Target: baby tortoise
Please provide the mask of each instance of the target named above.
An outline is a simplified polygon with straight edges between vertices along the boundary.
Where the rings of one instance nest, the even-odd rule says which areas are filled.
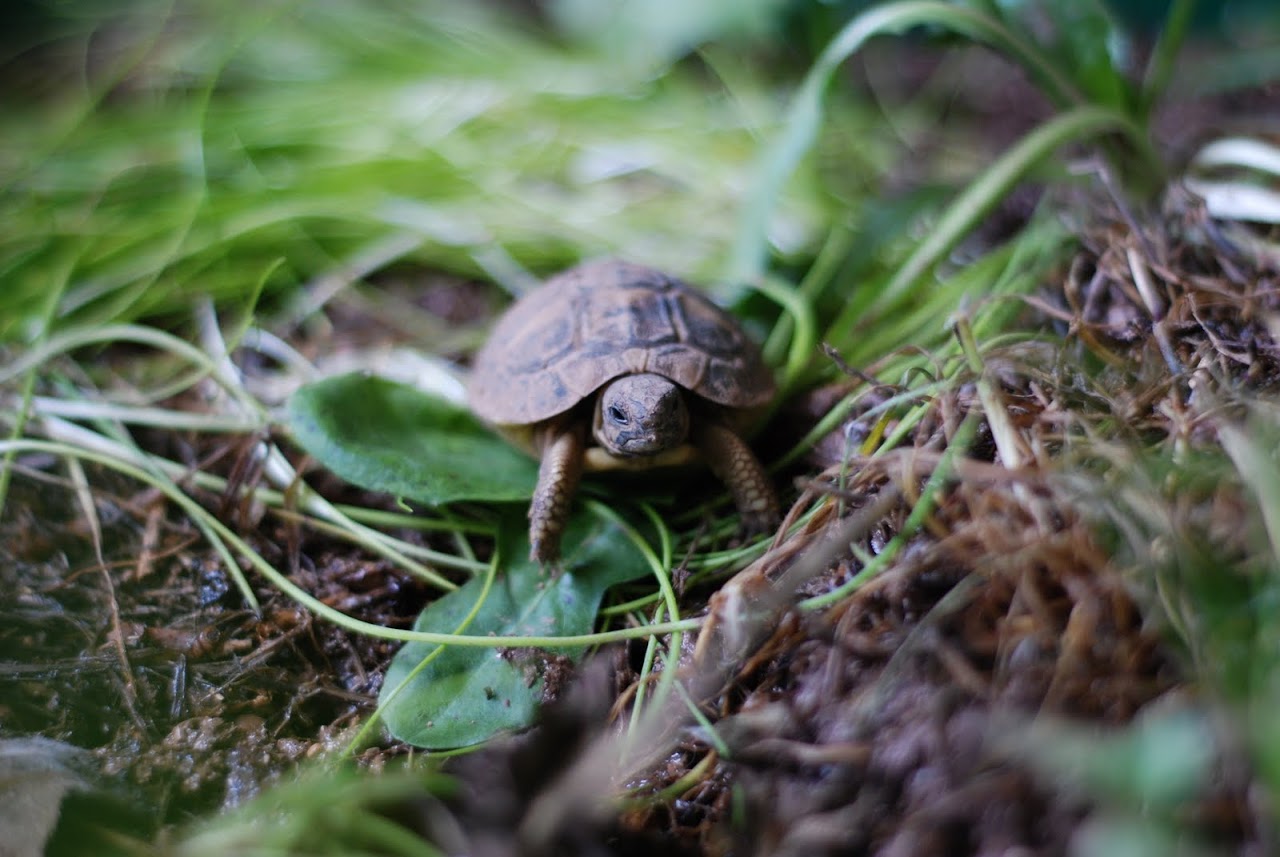
[[[613,260],[582,264],[557,275],[521,298],[501,317],[475,360],[467,395],[475,413],[542,460],[529,512],[531,558],[545,565],[556,561],[573,494],[583,470],[645,469],[686,464],[700,457],[729,488],[747,531],[764,532],[777,524],[778,499],[763,469],[739,433],[775,394],[774,380],[759,350],[730,317],[697,291],[655,269]]]

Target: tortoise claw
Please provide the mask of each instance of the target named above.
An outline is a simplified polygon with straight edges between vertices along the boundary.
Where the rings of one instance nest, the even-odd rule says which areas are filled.
[[[741,516],[740,533],[744,539],[749,540],[774,533],[781,522],[780,517],[775,510],[768,510],[743,512]]]
[[[559,547],[559,537],[549,538],[537,538],[531,531],[529,558],[531,562],[538,564],[544,573],[558,574],[562,570],[562,566]]]

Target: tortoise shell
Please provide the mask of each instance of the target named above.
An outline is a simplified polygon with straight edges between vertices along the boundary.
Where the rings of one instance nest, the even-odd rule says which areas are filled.
[[[495,425],[518,426],[534,424],[570,410],[612,379],[628,374],[654,373],[665,377],[697,396],[729,409],[749,409],[764,405],[774,396],[774,380],[759,350],[728,314],[686,284],[648,267],[612,260],[583,264],[559,274],[517,300],[497,322],[487,342],[475,358],[469,389],[470,406],[479,417]]]

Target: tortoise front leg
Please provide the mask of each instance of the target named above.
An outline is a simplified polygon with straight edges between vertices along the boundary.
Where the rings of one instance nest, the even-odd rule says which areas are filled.
[[[762,466],[745,441],[727,427],[713,421],[703,420],[693,433],[693,440],[715,475],[727,485],[741,516],[743,528],[748,533],[757,534],[767,532],[777,526],[780,516],[777,495]]]
[[[544,428],[541,440],[542,455],[537,482],[528,513],[530,521],[529,537],[530,545],[530,558],[544,566],[558,562],[561,537],[568,521],[571,501],[582,473],[585,442],[585,428],[580,419],[567,424],[551,424]]]

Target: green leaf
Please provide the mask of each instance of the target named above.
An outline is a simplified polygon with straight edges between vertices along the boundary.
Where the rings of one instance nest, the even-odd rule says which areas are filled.
[[[553,577],[528,560],[527,526],[522,516],[509,515],[500,530],[500,553],[505,566],[484,596],[485,581],[479,577],[434,601],[420,614],[414,630],[450,631],[463,629],[469,635],[561,637],[589,633],[605,591],[613,585],[643,576],[649,570],[639,550],[617,525],[595,516],[579,515],[570,524],[564,539],[563,571]],[[556,654],[577,660],[583,652],[548,645],[545,650],[438,646],[410,642],[396,654],[387,672],[379,704],[384,723],[395,738],[424,748],[441,749],[471,746],[504,731],[521,729],[531,723],[543,693],[545,672]]]
[[[1079,87],[1090,96],[1094,103],[1125,111],[1131,109],[1136,98],[1136,87],[1128,81],[1121,70],[1129,63],[1130,47],[1123,31],[1113,20],[1105,4],[1097,0],[1079,0],[1071,3],[1052,3],[1039,5],[1053,18],[1056,34],[1055,43],[1049,47],[1058,57],[1060,67],[1070,69],[1072,77]]]
[[[291,398],[285,412],[286,425],[299,445],[330,470],[354,485],[433,505],[462,500],[509,501],[529,499],[536,481],[537,464],[488,430],[465,409],[405,385],[358,373],[326,379],[300,388]]]

